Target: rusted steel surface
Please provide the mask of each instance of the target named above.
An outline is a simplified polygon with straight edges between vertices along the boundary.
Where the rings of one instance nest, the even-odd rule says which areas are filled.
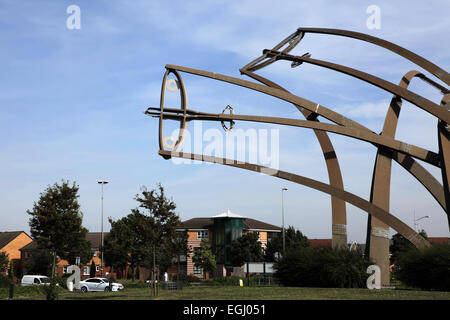
[[[240,168],[252,171],[266,174],[306,186],[311,188],[337,197],[371,214],[387,224],[411,241],[418,248],[430,247],[430,243],[403,222],[390,213],[376,206],[360,197],[342,189],[336,188],[328,184],[299,175],[283,171],[276,170],[255,164],[246,163],[236,160],[198,154],[171,151],[161,150],[159,152],[160,156],[175,157],[214,163]]]

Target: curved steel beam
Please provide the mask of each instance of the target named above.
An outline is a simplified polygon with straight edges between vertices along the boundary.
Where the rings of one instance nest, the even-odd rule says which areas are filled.
[[[329,62],[301,56],[295,56],[272,50],[264,50],[263,52],[269,56],[275,57],[279,59],[296,62],[307,63],[327,68],[346,74],[364,81],[398,96],[410,102],[440,119],[446,122],[450,123],[450,112],[449,112],[433,102],[413,92],[378,77],[352,68]]]
[[[338,124],[345,126],[353,127],[373,133],[369,129],[350,119],[325,107],[321,106],[310,101],[278,89],[272,88],[249,81],[220,74],[196,69],[168,64],[165,69],[172,69],[213,79],[244,87],[250,89],[273,96],[282,100],[289,102],[313,112],[315,114],[320,115]],[[417,162],[413,159],[399,152],[391,151],[390,153],[394,159],[416,178],[426,188],[430,191],[435,199],[442,205],[445,201],[445,197],[440,183]]]
[[[318,33],[322,34],[343,36],[360,40],[371,43],[391,51],[405,58],[426,70],[450,86],[450,74],[438,66],[422,57],[402,47],[390,42],[367,34],[345,30],[325,28],[298,28],[296,32],[307,33]]]
[[[390,207],[390,190],[392,159],[384,148],[378,148],[374,168],[371,187],[370,202],[388,211]],[[366,242],[366,255],[377,261],[386,269],[389,267],[389,260],[387,255],[389,251],[389,226],[375,217],[368,215]],[[402,99],[394,94],[391,100],[385,119],[383,129],[380,135],[394,139],[402,104]],[[423,74],[418,71],[413,70],[405,74],[399,82],[399,86],[406,89],[413,78],[418,77],[435,87],[439,89],[432,80],[428,80]]]
[[[363,210],[376,217],[390,226],[414,244],[416,247],[421,248],[429,247],[430,243],[418,234],[412,229],[393,215],[386,211],[360,197],[353,194],[342,189],[336,188],[328,184],[302,176],[287,172],[273,169],[254,164],[240,162],[235,160],[204,155],[170,151],[163,150],[159,150],[159,154],[166,157],[175,157],[214,163],[235,167],[261,173],[269,174],[273,176],[312,188],[337,197]]]
[[[188,121],[196,120],[225,121],[237,120],[244,121],[268,123],[275,124],[307,128],[330,132],[373,143],[377,146],[385,147],[395,151],[407,154],[426,162],[435,166],[440,167],[440,160],[439,155],[431,151],[393,139],[365,131],[360,130],[356,128],[340,126],[333,124],[286,118],[259,116],[228,114],[212,114],[206,113],[189,114],[185,116],[178,114],[170,114],[164,113],[163,118],[176,120],[184,118]],[[160,116],[155,113],[147,112],[147,114],[155,116]],[[194,113],[196,111],[190,110],[190,113]]]
[[[450,207],[450,124],[446,123],[442,121],[438,121],[438,137],[439,153],[441,160],[442,165],[441,170],[443,183],[445,196],[445,200],[448,208]],[[450,101],[450,94],[446,94],[442,99],[441,104],[442,107],[448,110]],[[450,229],[450,210],[447,210],[447,216]]]
[[[326,132],[314,129],[314,132],[321,147],[327,169],[330,185],[337,188],[344,189],[341,171],[337,156],[331,141]],[[334,196],[331,196],[332,226],[332,247],[339,247],[347,244],[347,231],[346,206],[344,201]],[[245,67],[240,70],[242,74],[246,75],[268,86],[288,92],[288,90],[265,78],[252,72],[246,71]],[[308,120],[319,122],[315,114],[310,111],[304,109],[299,106],[294,104],[294,105],[303,115]]]

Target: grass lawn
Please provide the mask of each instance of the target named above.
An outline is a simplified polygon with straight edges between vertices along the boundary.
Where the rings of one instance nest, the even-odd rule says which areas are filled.
[[[75,292],[71,292],[61,289],[59,296],[59,300],[450,300],[450,292],[427,291],[400,289],[384,289],[380,290],[358,289],[324,288],[313,288],[270,286],[249,287],[229,286],[216,286],[198,285],[186,286],[181,290],[160,290],[157,297],[152,296],[149,288],[141,286],[135,286],[131,284],[124,283],[125,290],[120,292],[91,292],[85,293]],[[18,287],[15,294],[14,299],[27,299],[38,300],[45,299],[45,295],[36,293],[23,295]],[[0,291],[0,299],[7,299],[8,295],[7,291]]]

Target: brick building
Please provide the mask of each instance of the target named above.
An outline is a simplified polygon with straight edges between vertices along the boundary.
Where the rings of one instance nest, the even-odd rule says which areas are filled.
[[[0,252],[4,252],[9,256],[9,260],[13,262],[13,269],[15,270],[15,274],[20,274],[22,269],[21,258],[21,254],[20,249],[33,241],[31,237],[23,231],[13,231],[9,232],[0,232]],[[0,274],[7,274],[8,270],[0,270]]]
[[[195,267],[192,261],[192,254],[200,245],[202,239],[207,239],[216,252],[217,269],[213,276],[224,276],[238,273],[240,271],[231,267],[230,259],[231,243],[244,234],[248,232],[254,232],[258,234],[258,239],[264,249],[269,240],[276,235],[281,233],[282,228],[257,220],[241,216],[233,213],[229,211],[212,217],[202,218],[193,218],[182,222],[177,231],[186,231],[188,234],[188,244],[193,250],[190,256],[182,256],[180,267],[177,273],[192,275],[200,277],[204,276],[203,271],[199,268]],[[168,273],[176,274],[178,270],[171,268]]]

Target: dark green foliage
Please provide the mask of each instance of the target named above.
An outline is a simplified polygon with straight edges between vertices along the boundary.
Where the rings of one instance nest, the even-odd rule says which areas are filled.
[[[289,226],[289,228],[285,229],[285,243],[286,251],[308,247],[309,247],[309,241],[307,237],[302,234],[300,230],[295,230],[293,226]],[[283,248],[282,232],[280,234],[272,238],[267,244],[265,252],[265,261],[272,262],[276,262],[276,253],[282,254]]]
[[[368,276],[366,272],[367,268],[371,263],[357,252],[344,249],[320,248],[308,248],[310,247],[288,251],[282,259],[274,265],[276,271],[275,275],[283,285],[290,286],[315,287],[357,288],[361,288],[366,286],[366,281]]]
[[[431,247],[423,249],[416,249],[415,247],[399,255],[397,264],[394,270],[397,279],[409,286],[429,290],[450,291],[450,244],[433,244]]]
[[[249,232],[232,242],[231,255],[231,260],[232,266],[240,267],[246,262],[259,262],[263,261],[263,250],[259,241],[258,240],[258,234],[251,232]]]
[[[91,262],[90,271],[90,275],[91,279],[93,277],[95,277],[96,271],[96,266],[94,262],[94,261]]]
[[[87,229],[82,227],[82,215],[78,201],[78,193],[79,187],[74,183],[70,186],[68,181],[62,181],[61,185],[55,184],[49,187],[42,193],[37,203],[35,202],[32,210],[26,210],[31,217],[29,221],[31,235],[38,244],[38,248],[47,250],[51,252],[53,256],[53,267],[56,263],[56,255],[62,259],[73,260],[75,256],[86,257],[86,249],[90,247],[86,239]],[[91,258],[93,253],[90,253]]]
[[[390,247],[391,259],[390,257],[391,263],[392,264],[396,264],[399,256],[403,253],[404,253],[414,248],[414,245],[408,240],[398,233],[392,236],[392,244]],[[428,239],[426,232],[424,230],[420,230],[418,233],[423,237],[426,239]]]
[[[136,208],[131,210],[131,213],[125,217],[116,221],[109,219],[111,225],[111,229],[109,234],[105,241],[104,252],[106,264],[118,268],[124,268],[128,263],[133,270],[138,266],[145,267],[149,269],[153,269],[155,260],[157,267],[167,268],[168,260],[171,265],[172,260],[176,255],[171,244],[174,240],[176,236],[176,229],[180,222],[179,218],[175,211],[176,206],[174,202],[166,197],[162,186],[158,183],[158,190],[154,190],[148,191],[145,186],[141,190],[141,194],[136,195],[135,199],[140,205]],[[187,240],[185,242],[187,251]]]
[[[58,283],[58,279],[55,277],[54,277],[50,279],[50,283],[51,284],[42,286],[44,291],[46,295],[46,300],[56,300],[58,299],[59,289],[57,285]]]
[[[7,276],[0,274],[0,288],[9,288],[9,285],[11,282],[8,276]]]
[[[51,276],[51,270],[53,259],[51,253],[47,250],[37,249],[39,250],[34,251],[32,259],[26,261],[24,265],[24,274],[29,274],[42,275]]]
[[[9,257],[7,253],[5,252],[0,252],[0,272],[5,272],[7,269],[9,265]]]
[[[202,239],[200,246],[197,250],[194,251],[194,256],[193,254],[192,260],[195,266],[203,268],[202,269],[206,276],[206,272],[213,271],[216,267],[216,260],[214,255],[212,252],[211,247],[207,239]]]

